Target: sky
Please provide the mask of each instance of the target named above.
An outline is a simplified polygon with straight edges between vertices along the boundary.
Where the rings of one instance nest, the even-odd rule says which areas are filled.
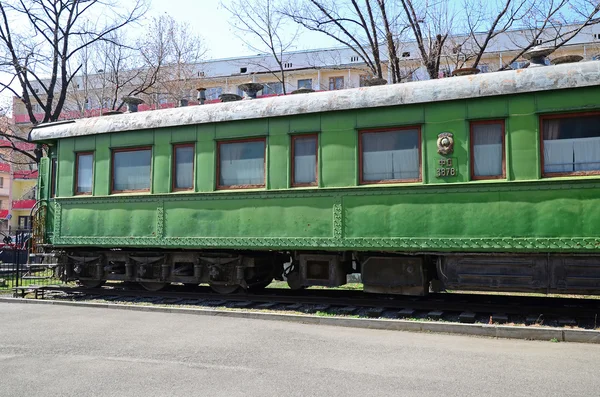
[[[234,58],[240,56],[255,55],[256,51],[250,50],[246,44],[235,35],[231,22],[231,17],[228,11],[221,6],[221,0],[150,0],[150,9],[146,17],[146,21],[141,23],[139,27],[143,29],[152,17],[156,17],[166,13],[179,22],[187,22],[194,32],[202,37],[207,50],[206,59]],[[306,32],[300,35],[295,46],[292,50],[300,50],[338,46],[337,42],[317,33]],[[0,105],[10,103],[12,95],[6,90],[0,93]],[[9,81],[9,76],[0,74],[0,81]],[[226,5],[232,0],[222,0]],[[295,31],[295,26],[290,26],[291,32]]]
[[[251,51],[240,39],[235,36],[233,28],[230,23],[231,19],[228,11],[221,6],[221,0],[152,0],[149,16],[157,16],[163,13],[168,14],[178,21],[187,22],[193,27],[195,32],[203,37],[208,50],[207,59],[229,58],[247,55],[255,55],[255,51]],[[294,50],[300,50],[338,46],[335,41],[317,33],[306,32],[301,34]],[[231,0],[222,0],[226,5]],[[291,25],[291,32],[296,29]]]

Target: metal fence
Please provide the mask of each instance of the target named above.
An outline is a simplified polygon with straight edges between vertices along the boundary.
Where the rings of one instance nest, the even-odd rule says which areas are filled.
[[[5,292],[12,292],[16,287],[35,286],[57,285],[63,283],[61,279],[62,274],[60,267],[52,261],[53,257],[46,254],[30,254],[29,252],[31,234],[31,230],[17,230],[14,236],[6,235],[0,237],[4,244],[0,246],[0,293]]]

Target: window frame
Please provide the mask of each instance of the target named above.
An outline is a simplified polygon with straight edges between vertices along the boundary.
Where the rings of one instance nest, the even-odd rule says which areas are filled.
[[[344,89],[345,84],[345,80],[344,76],[336,75],[338,76],[330,76],[329,79],[329,83],[328,85],[329,91],[332,91]],[[336,79],[341,79],[342,86],[340,88],[336,88]],[[333,88],[331,88],[332,86],[332,82],[333,84]]]
[[[111,177],[110,190],[111,194],[127,193],[150,192],[152,187],[153,166],[153,159],[152,146],[143,146],[141,147],[135,147],[113,148],[111,150]],[[121,152],[125,152],[142,151],[144,150],[149,150],[151,155],[150,158],[150,187],[147,189],[125,190],[114,190],[115,170],[114,162],[115,158],[115,154]]]
[[[172,145],[172,179],[171,188],[172,192],[187,191],[195,191],[195,176],[196,156],[195,143],[191,142],[189,143],[178,143]],[[182,148],[184,147],[191,147],[193,151],[192,176],[192,186],[188,188],[176,188],[176,182],[177,175],[176,166],[177,162],[176,153],[176,148]]]
[[[307,134],[295,134],[291,136],[291,176],[290,174],[291,187],[315,187],[319,186],[319,138],[318,133],[311,133]],[[315,182],[305,183],[296,183],[295,180],[295,140],[301,138],[307,138],[310,137],[314,137],[316,141],[315,155],[316,159],[315,168]]]
[[[589,176],[600,175],[600,170],[584,171],[560,172],[544,172],[545,165],[544,150],[544,121],[546,120],[568,118],[573,118],[585,116],[596,116],[600,117],[600,111],[592,111],[590,112],[574,112],[560,113],[544,114],[539,116],[539,127],[540,149],[540,166],[541,178],[563,177],[568,176]]]
[[[470,143],[469,144],[470,153],[469,157],[470,163],[470,180],[493,180],[506,179],[506,123],[505,119],[490,119],[488,120],[470,120],[469,131],[470,129],[469,139]],[[501,124],[502,130],[502,174],[495,176],[475,176],[474,145],[474,126],[479,125],[487,125],[490,124]]]
[[[245,189],[262,188],[266,188],[267,159],[266,157],[267,149],[267,141],[266,137],[256,137],[252,138],[235,139],[227,140],[217,140],[217,149],[216,158],[217,162],[216,167],[216,190],[224,190]],[[238,143],[247,142],[254,142],[256,141],[260,141],[264,143],[264,154],[263,158],[264,162],[264,173],[263,184],[241,185],[220,185],[220,181],[221,163],[220,159],[221,155],[220,150],[222,144]]]
[[[385,184],[406,183],[413,183],[422,182],[422,165],[423,161],[422,156],[422,129],[421,125],[413,125],[411,126],[406,126],[387,128],[359,130],[358,133],[358,150],[359,172],[359,185]],[[418,133],[418,143],[419,174],[418,178],[406,179],[389,179],[373,181],[366,181],[363,177],[363,147],[362,138],[364,134],[387,132],[393,132],[410,130],[414,130],[416,129]]]
[[[74,194],[78,196],[83,195],[93,195],[94,179],[94,151],[83,151],[81,152],[76,152],[75,169]],[[89,192],[79,192],[78,189],[79,164],[79,157],[85,155],[92,155],[92,190]]]

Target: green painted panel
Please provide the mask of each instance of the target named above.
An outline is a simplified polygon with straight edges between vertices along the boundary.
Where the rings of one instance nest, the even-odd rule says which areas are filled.
[[[438,195],[426,194],[366,196],[365,197],[344,197],[344,237],[379,237],[444,238],[456,236],[463,238],[508,238],[599,237],[600,211],[598,206],[599,190],[579,190],[575,192],[564,190],[554,190],[516,192],[472,192],[468,194],[453,192]]]
[[[171,191],[172,163],[171,164],[172,146],[170,143],[171,138],[170,134],[157,131],[155,138],[155,144],[152,151],[153,156],[152,171],[153,193],[166,193]]]
[[[504,96],[497,97],[492,97],[472,99],[467,101],[467,119],[503,119],[507,117],[509,113],[508,104],[508,98]]]
[[[514,116],[520,116],[529,115],[533,117],[536,111],[535,96],[534,94],[521,94],[517,95],[508,97],[509,114],[513,117]]]
[[[319,136],[321,150],[319,159],[320,175],[321,179],[320,186],[328,187],[356,186],[358,182],[358,155],[357,144],[358,140],[357,133],[355,126],[356,122],[356,114],[353,112],[340,112],[336,113],[321,114],[322,132]]]
[[[466,120],[466,108],[464,100],[455,102],[447,102],[440,104],[426,104],[426,110],[427,122],[422,131],[426,144],[422,159],[426,167],[422,170],[424,182],[432,184],[439,183],[467,182],[470,178],[469,161],[469,124]],[[454,140],[454,150],[452,154],[448,156],[442,156],[437,153],[437,141],[438,135],[443,132],[449,132],[453,134]],[[458,172],[456,176],[452,177],[437,177],[437,172],[436,170],[439,159],[451,157],[454,161],[454,165]]]
[[[215,173],[216,175],[216,158],[215,156],[216,144],[214,140],[207,140],[196,143],[196,191],[203,192],[210,192],[214,191],[216,184]]]
[[[540,175],[540,150],[539,143],[538,122],[537,117],[527,115],[523,116],[511,116],[508,121],[507,126],[507,133],[508,137],[507,148],[507,176],[509,180],[527,180],[538,179]]]
[[[598,87],[586,87],[573,90],[566,94],[564,90],[560,90],[539,92],[535,94],[537,109],[540,112],[555,111],[569,111],[575,109],[581,110],[587,108],[598,108]]]
[[[285,189],[289,187],[290,163],[290,135],[271,135],[268,140],[269,144],[267,148],[269,159],[267,176],[268,174],[268,188],[273,189]]]
[[[424,109],[424,105],[403,105],[403,106],[366,109],[361,109],[356,112],[356,124],[358,128],[389,127],[411,125],[418,125],[423,123],[425,119]]]
[[[279,135],[287,135],[290,129],[290,125],[289,118],[281,117],[273,118],[269,119],[269,129],[268,136]]]
[[[75,156],[74,148],[75,148],[75,138],[67,138],[59,141],[58,167],[57,186],[56,195],[59,197],[66,197],[73,196],[74,192],[74,178]]]
[[[155,203],[118,202],[108,206],[104,204],[86,204],[73,205],[63,204],[61,212],[61,225],[60,230],[61,236],[95,236],[118,237],[156,237],[157,207]]]
[[[154,145],[154,130],[129,131],[110,134],[111,139],[110,146],[114,148],[115,147],[132,147]]]
[[[46,157],[42,157],[39,164],[38,169],[39,173],[38,182],[38,186],[37,199],[48,199],[50,194],[49,190],[50,176],[50,158]]]
[[[164,130],[171,133],[171,142],[176,143],[180,143],[195,142],[197,137],[197,128],[194,124],[190,126],[184,126],[167,129]],[[162,130],[158,130],[158,132]],[[158,137],[158,135],[155,136]]]
[[[294,133],[302,133],[319,132],[321,129],[321,114],[317,113],[310,113],[312,114],[296,115],[289,117],[289,132]]]
[[[268,119],[253,119],[251,120],[247,120],[221,123],[216,125],[216,138],[218,139],[241,138],[253,136],[267,136],[269,131],[268,123]]]
[[[213,141],[216,139],[216,124],[206,124],[202,125],[197,125],[197,138],[196,138],[198,142]]]
[[[81,137],[77,137],[75,140],[75,151],[79,152],[80,151],[92,151],[96,148],[95,136],[83,136]]]
[[[202,201],[165,202],[165,237],[226,237],[230,238],[241,237],[331,237],[333,233],[333,217],[332,212],[333,198],[315,198],[259,199]]]
[[[110,136],[106,134],[101,134],[96,137],[96,149],[94,155],[95,166],[94,173],[94,195],[106,195],[110,194],[111,170],[111,159],[110,140]]]

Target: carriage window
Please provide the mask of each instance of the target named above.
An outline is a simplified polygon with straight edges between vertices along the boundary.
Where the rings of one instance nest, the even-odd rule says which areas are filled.
[[[544,176],[563,175],[584,175],[600,173],[600,114],[570,114],[572,115],[545,116],[541,117],[541,123],[543,142],[543,172]]]
[[[173,149],[173,190],[189,190],[193,189],[194,156],[194,144],[183,144],[179,145],[175,145]]]
[[[472,168],[471,173],[472,179],[496,179],[505,178],[504,155],[504,121],[500,120],[489,121],[471,122],[471,166]]]
[[[151,175],[151,148],[124,149],[113,150],[113,158],[112,167],[113,171],[112,180],[112,192],[150,191]]]
[[[301,135],[292,137],[292,186],[317,186],[317,152],[318,144],[317,135]]]
[[[254,139],[241,141],[230,141],[218,142],[218,188],[242,188],[265,187],[265,138]]]
[[[76,153],[76,188],[75,193],[78,195],[92,194],[93,170],[93,153],[89,152],[84,153]]]
[[[415,128],[380,131],[364,131],[360,133],[360,162],[361,166],[360,177],[360,183],[411,182],[420,181],[420,130]]]

